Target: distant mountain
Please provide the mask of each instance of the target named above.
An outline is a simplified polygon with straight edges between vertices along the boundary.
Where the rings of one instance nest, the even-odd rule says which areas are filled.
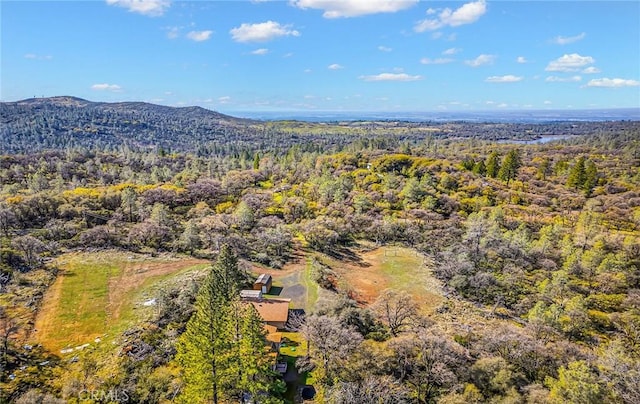
[[[26,152],[36,150],[76,147],[107,149],[118,149],[124,146],[140,149],[157,148],[179,151],[196,151],[202,147],[222,147],[253,140],[262,133],[263,123],[253,120],[233,117],[199,107],[170,107],[141,102],[126,102],[110,103],[94,102],[70,96],[35,98],[12,102],[0,103],[0,152]]]
[[[349,143],[360,142],[361,148],[371,143],[392,145],[401,142],[421,142],[427,137],[454,138],[471,138],[498,141],[510,140],[531,141],[547,136],[570,136],[632,130],[639,131],[640,121],[604,121],[597,116],[590,121],[552,120],[548,122],[521,122],[514,118],[508,119],[492,116],[457,119],[423,121],[427,117],[421,114],[419,119],[409,119],[389,113],[361,120],[349,119],[319,122],[289,121],[262,121],[233,117],[199,107],[170,107],[141,102],[124,102],[112,103],[94,102],[69,96],[36,98],[13,102],[0,103],[0,154],[21,154],[49,150],[58,150],[155,151],[159,153],[188,152],[200,155],[245,155],[248,159],[253,153],[286,152],[293,144],[303,151],[317,151],[338,150]]]

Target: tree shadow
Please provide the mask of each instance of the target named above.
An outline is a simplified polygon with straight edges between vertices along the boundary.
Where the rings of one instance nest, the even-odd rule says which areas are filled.
[[[347,247],[335,246],[334,248],[324,252],[329,256],[337,260],[348,262],[354,265],[361,267],[368,267],[372,265],[364,260],[355,252]]]

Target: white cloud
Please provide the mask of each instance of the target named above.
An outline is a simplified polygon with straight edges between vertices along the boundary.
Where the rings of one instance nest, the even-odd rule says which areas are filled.
[[[163,15],[166,10],[170,7],[171,2],[168,0],[106,0],[106,4],[125,8],[132,12],[154,17]]]
[[[496,106],[499,108],[504,108],[508,107],[508,104],[504,103],[502,103]]]
[[[434,59],[426,58],[422,58],[420,61],[421,64],[430,65],[446,64],[450,63],[454,61],[454,59],[448,58],[438,58]]]
[[[545,70],[547,71],[551,71],[568,72],[577,71],[586,66],[594,63],[595,59],[589,56],[582,56],[576,53],[571,54],[566,54],[559,58],[550,62]]]
[[[175,39],[179,37],[179,33],[180,29],[179,27],[169,27],[167,33],[167,37],[170,39]]]
[[[342,65],[335,63],[330,65],[327,68],[331,70],[337,70],[345,68]]]
[[[206,30],[202,31],[191,31],[185,36],[190,39],[197,42],[205,41],[209,39],[213,32],[213,31],[209,30]]]
[[[545,79],[546,82],[578,82],[582,80],[582,76],[574,75],[576,76],[568,77],[564,77],[550,76]]]
[[[392,48],[385,46],[381,46],[383,45],[379,46],[378,45],[378,50],[385,52],[389,52],[392,51]]]
[[[343,18],[354,17],[371,14],[384,13],[391,13],[406,9],[416,4],[419,0],[342,0],[338,1],[334,0],[291,0],[290,4],[302,9],[320,9],[324,11],[323,17],[328,18]]]
[[[520,76],[510,75],[505,75],[503,76],[491,76],[486,78],[484,82],[495,83],[508,83],[517,82],[521,81],[524,78]]]
[[[593,66],[591,66],[582,70],[582,73],[585,74],[596,74],[601,72],[600,69],[597,68]]]
[[[300,36],[300,33],[296,30],[291,29],[291,25],[282,25],[277,22],[269,21],[253,24],[244,23],[237,27],[229,30],[233,40],[237,42],[265,42],[283,36]]]
[[[221,96],[223,97],[219,97],[217,101],[218,101],[219,104],[227,104],[232,101],[230,96]]]
[[[405,73],[383,73],[376,75],[366,75],[358,77],[362,80],[367,81],[398,81],[405,82],[421,80],[423,76],[417,75],[409,75]]]
[[[462,51],[462,49],[458,48],[449,48],[442,52],[443,55],[454,55]]]
[[[528,61],[525,57],[521,56],[519,56],[518,58],[517,56],[516,62],[522,64],[528,63]]]
[[[37,60],[49,60],[53,59],[53,56],[49,55],[39,55],[31,53],[29,53],[24,55],[24,58],[28,59]]]
[[[583,32],[582,33],[574,36],[568,37],[558,36],[552,39],[552,42],[559,45],[564,45],[573,43],[581,40],[585,38],[587,33]]]
[[[120,85],[114,84],[103,83],[101,84],[95,84],[91,86],[91,89],[97,91],[105,91],[120,92],[122,89]]]
[[[269,50],[266,48],[260,48],[251,52],[252,55],[265,55],[269,53]]]
[[[613,79],[607,78],[602,78],[600,79],[594,79],[590,80],[587,84],[588,87],[601,87],[612,88],[631,87],[635,87],[640,86],[640,81],[628,79],[614,78]]]
[[[492,64],[495,60],[495,55],[482,54],[477,57],[477,58],[470,60],[466,60],[465,63],[466,64],[472,67],[477,67],[485,65]]]
[[[551,101],[547,100],[546,100],[542,103],[545,105],[551,105],[552,103]]]
[[[250,52],[252,53],[250,54],[255,55],[262,56],[267,54],[268,52],[269,54],[269,49],[265,48],[261,48]]]
[[[439,13],[435,19],[426,19],[419,22],[413,29],[417,32],[432,31],[447,26],[455,27],[476,22],[486,11],[486,4],[485,0],[478,0],[478,1],[467,3],[453,11],[447,7]]]

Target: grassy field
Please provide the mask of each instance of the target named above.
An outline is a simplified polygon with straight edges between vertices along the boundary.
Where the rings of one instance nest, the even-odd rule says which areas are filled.
[[[57,259],[56,264],[62,271],[45,296],[37,317],[34,336],[37,341],[54,352],[66,347],[73,347],[87,343],[91,343],[98,337],[103,338],[107,333],[114,334],[122,330],[133,321],[137,321],[137,311],[144,296],[159,282],[182,271],[200,268],[207,265],[206,261],[191,259],[180,260],[165,258],[150,258],[146,256],[116,252],[99,252],[95,253],[72,253],[63,255]]]
[[[441,287],[439,282],[431,276],[428,263],[423,256],[413,249],[393,246],[385,246],[359,254],[361,261],[356,263],[329,262],[342,278],[343,287],[347,288],[353,292],[358,300],[364,303],[372,303],[384,289],[402,290],[411,294],[426,310],[437,305],[441,300]]]
[[[413,249],[393,246],[384,246],[355,254],[356,260],[339,260],[316,252],[314,256],[338,274],[338,290],[349,290],[358,301],[364,304],[372,303],[382,291],[389,288],[409,292],[426,311],[440,304],[442,297],[441,285],[431,274],[430,269],[431,263],[427,262],[424,256]],[[254,275],[265,272],[272,275],[275,294],[266,297],[275,296],[291,298],[291,308],[301,308],[310,313],[319,300],[331,299],[333,295],[320,287],[312,278],[312,255],[306,254],[279,270],[269,269],[261,267],[254,267]]]

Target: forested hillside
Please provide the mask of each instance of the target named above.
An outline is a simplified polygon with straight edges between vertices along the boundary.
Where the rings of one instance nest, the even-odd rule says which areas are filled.
[[[324,151],[341,149],[357,140],[381,147],[401,141],[419,142],[427,136],[438,138],[458,137],[491,140],[519,139],[532,140],[545,135],[575,135],[615,133],[626,128],[639,128],[635,122],[551,122],[542,124],[445,122],[350,121],[309,124],[295,121],[263,122],[236,118],[198,107],[177,108],[138,102],[106,103],[93,102],[73,97],[54,97],[29,99],[16,102],[0,103],[0,153],[25,153],[37,151],[80,149],[118,151],[126,150],[163,153],[187,152],[202,156],[238,155],[243,152],[282,153],[296,144],[304,151]]]
[[[96,104],[73,98],[1,104],[0,211],[0,329],[2,401],[24,402],[140,402],[236,402],[244,396],[265,403],[301,400],[297,382],[282,381],[266,364],[260,318],[237,302],[236,292],[253,280],[252,271],[291,275],[300,261],[321,298],[288,323],[289,338],[303,341],[285,354],[315,390],[315,402],[352,403],[476,403],[638,403],[640,394],[640,122],[508,124],[354,122],[325,124],[244,121],[197,108],[175,109],[139,104]],[[530,139],[547,134],[576,136],[544,144],[496,142],[487,139]],[[375,253],[403,252],[377,279]],[[431,296],[419,295],[414,285],[429,284]],[[203,330],[220,330],[202,341]],[[87,338],[65,342],[73,333]],[[104,285],[104,289],[90,289],[89,282]],[[94,331],[96,322],[111,331]],[[425,266],[419,271],[411,253]]]

